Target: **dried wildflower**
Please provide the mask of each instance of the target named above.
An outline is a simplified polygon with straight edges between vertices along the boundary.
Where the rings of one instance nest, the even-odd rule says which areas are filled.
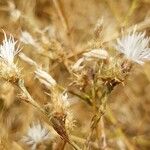
[[[2,45],[0,45],[0,51],[1,65],[0,63],[1,72],[0,70],[1,77],[5,78],[7,80],[11,80],[15,81],[19,78],[20,70],[19,70],[14,62],[14,58],[16,54],[18,54],[21,50],[18,45],[16,49],[16,47],[17,41],[15,41],[13,36],[11,35],[7,38],[6,34],[4,31],[4,36],[5,38],[2,43]]]
[[[17,43],[17,41],[15,41],[13,36],[11,34],[8,39],[5,32],[4,31],[4,35],[5,39],[3,41],[1,46],[0,47],[0,56],[4,61],[10,65],[14,63],[14,58],[17,53],[19,53],[19,52],[21,49],[20,50],[19,45],[16,49],[15,47]]]
[[[141,33],[143,32],[137,33],[135,28],[134,31],[129,33],[129,34],[125,36],[120,39],[117,40],[117,47],[116,45],[117,50],[123,53],[128,59],[140,64],[143,64],[144,62],[145,61],[150,60],[150,50],[149,46],[148,48],[150,39],[149,37],[145,37],[146,33],[145,32]]]
[[[32,150],[35,150],[37,145],[40,143],[44,142],[45,140],[50,139],[50,135],[48,130],[45,128],[39,123],[35,124],[33,124],[28,130],[27,135],[22,138],[22,141],[26,143],[28,145],[32,146]]]
[[[35,71],[36,77],[37,78],[38,78],[40,82],[46,86],[51,88],[52,87],[56,85],[56,81],[46,72],[40,69],[38,69]]]

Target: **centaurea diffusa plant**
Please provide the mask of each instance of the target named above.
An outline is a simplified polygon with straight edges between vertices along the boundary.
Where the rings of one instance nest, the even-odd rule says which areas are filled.
[[[71,93],[81,98],[89,104],[93,106],[93,111],[94,115],[91,121],[91,131],[90,131],[85,144],[84,149],[90,149],[90,141],[93,136],[94,130],[97,131],[99,122],[100,120],[100,125],[103,130],[104,128],[103,116],[105,115],[107,100],[112,91],[117,85],[121,83],[123,84],[126,78],[131,70],[131,65],[135,62],[140,64],[144,64],[144,61],[150,60],[150,55],[149,40],[148,36],[145,39],[145,33],[138,33],[134,31],[123,37],[117,40],[117,44],[116,49],[124,54],[126,58],[123,59],[117,56],[118,57],[111,56],[104,50],[92,50],[83,54],[84,57],[80,58],[72,67],[74,77],[76,82],[72,83],[75,87]],[[107,145],[106,140],[105,132],[103,131],[101,137],[103,142],[101,146],[105,149]],[[100,135],[97,135],[97,137],[100,141]],[[96,57],[98,59],[93,59]]]
[[[147,134],[149,130],[148,122],[149,104],[148,106],[149,94],[149,49],[149,31],[150,20],[148,11],[149,1],[145,0],[141,2],[137,0],[127,1],[94,1],[88,0],[84,1],[78,0],[75,1],[71,0],[62,1],[56,0],[48,1],[50,0],[17,1],[7,0],[1,2],[0,11],[0,15],[1,27],[5,29],[6,33],[6,37],[2,43],[1,49],[13,45],[13,53],[5,53],[3,50],[0,56],[1,68],[0,89],[0,149],[9,150],[20,150],[32,148],[36,150],[44,150],[48,149],[57,150],[71,150],[75,149],[82,150],[96,150],[101,149],[105,150],[109,149],[114,150],[119,149],[123,150],[127,149],[131,150],[138,149],[142,150],[149,149],[149,135]],[[19,41],[23,47],[20,53]],[[122,26],[125,33],[121,37]],[[35,124],[31,124],[36,120],[41,120]],[[137,30],[134,29],[134,24],[137,24]],[[17,53],[19,57],[16,62]],[[9,36],[10,31],[13,36]],[[141,11],[137,11],[140,7]]]

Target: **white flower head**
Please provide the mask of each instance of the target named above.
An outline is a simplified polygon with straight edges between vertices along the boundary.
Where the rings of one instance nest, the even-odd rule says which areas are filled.
[[[32,125],[28,130],[27,135],[22,138],[22,141],[26,143],[28,145],[32,146],[32,150],[35,150],[37,145],[38,144],[45,141],[45,140],[50,139],[50,135],[48,130],[41,125],[40,123],[35,123],[37,124],[32,124]]]
[[[146,34],[144,31],[143,33],[141,32],[137,33],[135,28],[132,33],[131,31],[128,35],[122,37],[121,39],[117,39],[117,47],[116,45],[117,50],[124,54],[127,58],[127,59],[131,60],[140,64],[144,64],[144,61],[146,61],[150,60],[150,48],[148,47],[149,45],[150,38],[145,36]]]
[[[5,31],[4,33],[4,39],[2,43],[2,45],[0,45],[0,58],[4,60],[5,62],[9,64],[9,65],[14,64],[14,58],[17,53],[20,53],[18,52],[22,49],[19,48],[19,44],[16,48],[17,41],[15,41],[13,36],[11,35],[8,37],[7,38]]]

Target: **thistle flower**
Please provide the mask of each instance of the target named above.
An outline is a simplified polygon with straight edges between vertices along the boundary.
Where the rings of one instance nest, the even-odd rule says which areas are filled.
[[[2,59],[7,63],[10,65],[14,63],[14,58],[16,54],[20,52],[21,48],[20,50],[19,45],[17,48],[15,47],[17,43],[17,41],[15,41],[13,36],[11,35],[8,37],[7,38],[5,31],[4,34],[4,39],[2,43],[2,45],[0,45],[0,55],[1,59]]]
[[[15,41],[13,36],[11,35],[8,37],[7,38],[5,31],[4,33],[4,39],[3,41],[1,46],[0,44],[0,58],[1,62],[0,63],[0,76],[5,79],[11,81],[16,82],[20,76],[20,70],[19,70],[14,62],[14,58],[16,54],[18,54],[21,49],[19,48],[19,44],[16,48],[17,41]]]
[[[50,135],[48,130],[46,128],[42,127],[43,126],[39,123],[35,124],[31,124],[33,125],[28,129],[27,135],[22,138],[22,141],[26,143],[28,145],[32,146],[32,150],[35,150],[38,144],[44,142],[45,140],[50,139]]]
[[[135,62],[142,65],[143,63],[144,65],[144,61],[146,61],[150,60],[150,50],[149,46],[148,48],[150,39],[149,37],[145,37],[146,33],[145,32],[141,33],[143,32],[137,33],[135,28],[134,31],[129,33],[129,34],[125,36],[120,39],[117,39],[117,47],[116,45],[117,50],[124,54],[125,54],[126,58]]]

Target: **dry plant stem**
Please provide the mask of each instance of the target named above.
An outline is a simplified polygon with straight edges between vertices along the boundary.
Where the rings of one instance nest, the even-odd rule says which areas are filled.
[[[37,108],[37,110],[41,111],[43,115],[44,114],[48,120],[51,120],[48,118],[50,118],[46,112],[42,107],[41,109],[41,106],[35,101],[34,100],[29,93],[26,88],[24,84],[24,80],[20,79],[18,83],[19,88],[21,89],[28,99],[25,101],[30,104],[36,108]],[[81,150],[75,143],[70,141],[65,141],[67,142],[76,150]]]
[[[98,124],[101,119],[102,118],[104,114],[106,109],[106,105],[108,93],[106,90],[102,95],[101,99],[100,97],[102,104],[98,107],[100,108],[96,109],[94,116],[92,117],[91,124],[91,129],[90,127],[91,130],[87,138],[87,141],[86,141],[84,149],[88,149],[86,150],[90,149],[89,144],[91,140],[94,130],[96,130],[98,128]],[[98,140],[100,141],[99,138]],[[97,137],[98,139],[98,136]]]
[[[139,31],[144,29],[150,26],[150,18],[147,19],[137,24],[136,23],[137,32],[139,29]],[[120,35],[120,33],[116,33],[115,35],[111,37],[110,35],[110,38],[105,40],[104,43],[108,43],[109,42],[117,39]],[[124,32],[126,33],[130,32],[131,30],[132,32],[135,27],[135,25],[134,25],[130,27]]]
[[[74,141],[75,141],[84,145],[86,141],[87,140],[73,135],[71,135],[71,139]],[[91,142],[90,140],[90,146],[96,149],[98,149],[98,144],[95,142]]]
[[[122,137],[124,141],[124,142],[126,145],[128,149],[129,150],[135,150],[134,146],[133,146],[124,133],[121,128],[117,127],[116,132],[117,135]],[[107,109],[107,116],[106,117],[113,123],[111,124],[117,125],[117,121],[115,117],[110,109]]]
[[[65,141],[61,139],[61,141],[59,141],[54,149],[55,150],[64,150],[65,146],[66,146],[66,142]]]
[[[72,39],[70,30],[68,21],[66,16],[63,10],[63,7],[60,0],[53,0],[54,5],[60,19],[61,19],[62,25],[63,25],[66,32],[67,39],[69,43],[70,48],[72,49],[73,47],[73,40]]]
[[[79,95],[79,94],[74,92],[74,91],[68,89],[68,92],[73,95],[79,98],[90,105],[91,107],[93,105],[90,99],[87,95]]]
[[[117,4],[116,6],[117,2],[114,0],[105,0],[105,1],[110,9],[112,13],[120,26],[122,22],[122,19],[120,15],[120,11],[116,8]]]
[[[134,12],[137,7],[138,3],[138,0],[132,0],[132,2],[127,14],[125,17],[125,22],[124,20],[123,26],[127,26],[130,18]]]
[[[26,102],[29,103],[39,110],[43,113],[45,114],[44,108],[43,110],[40,105],[35,101],[33,99],[27,90],[24,84],[24,80],[20,79],[18,83],[19,88],[21,89],[28,99],[27,98]]]
[[[59,0],[53,0],[54,5],[57,11],[58,15],[59,16],[64,27],[67,32],[69,33],[69,28],[67,20],[65,14],[64,14],[60,4]]]

